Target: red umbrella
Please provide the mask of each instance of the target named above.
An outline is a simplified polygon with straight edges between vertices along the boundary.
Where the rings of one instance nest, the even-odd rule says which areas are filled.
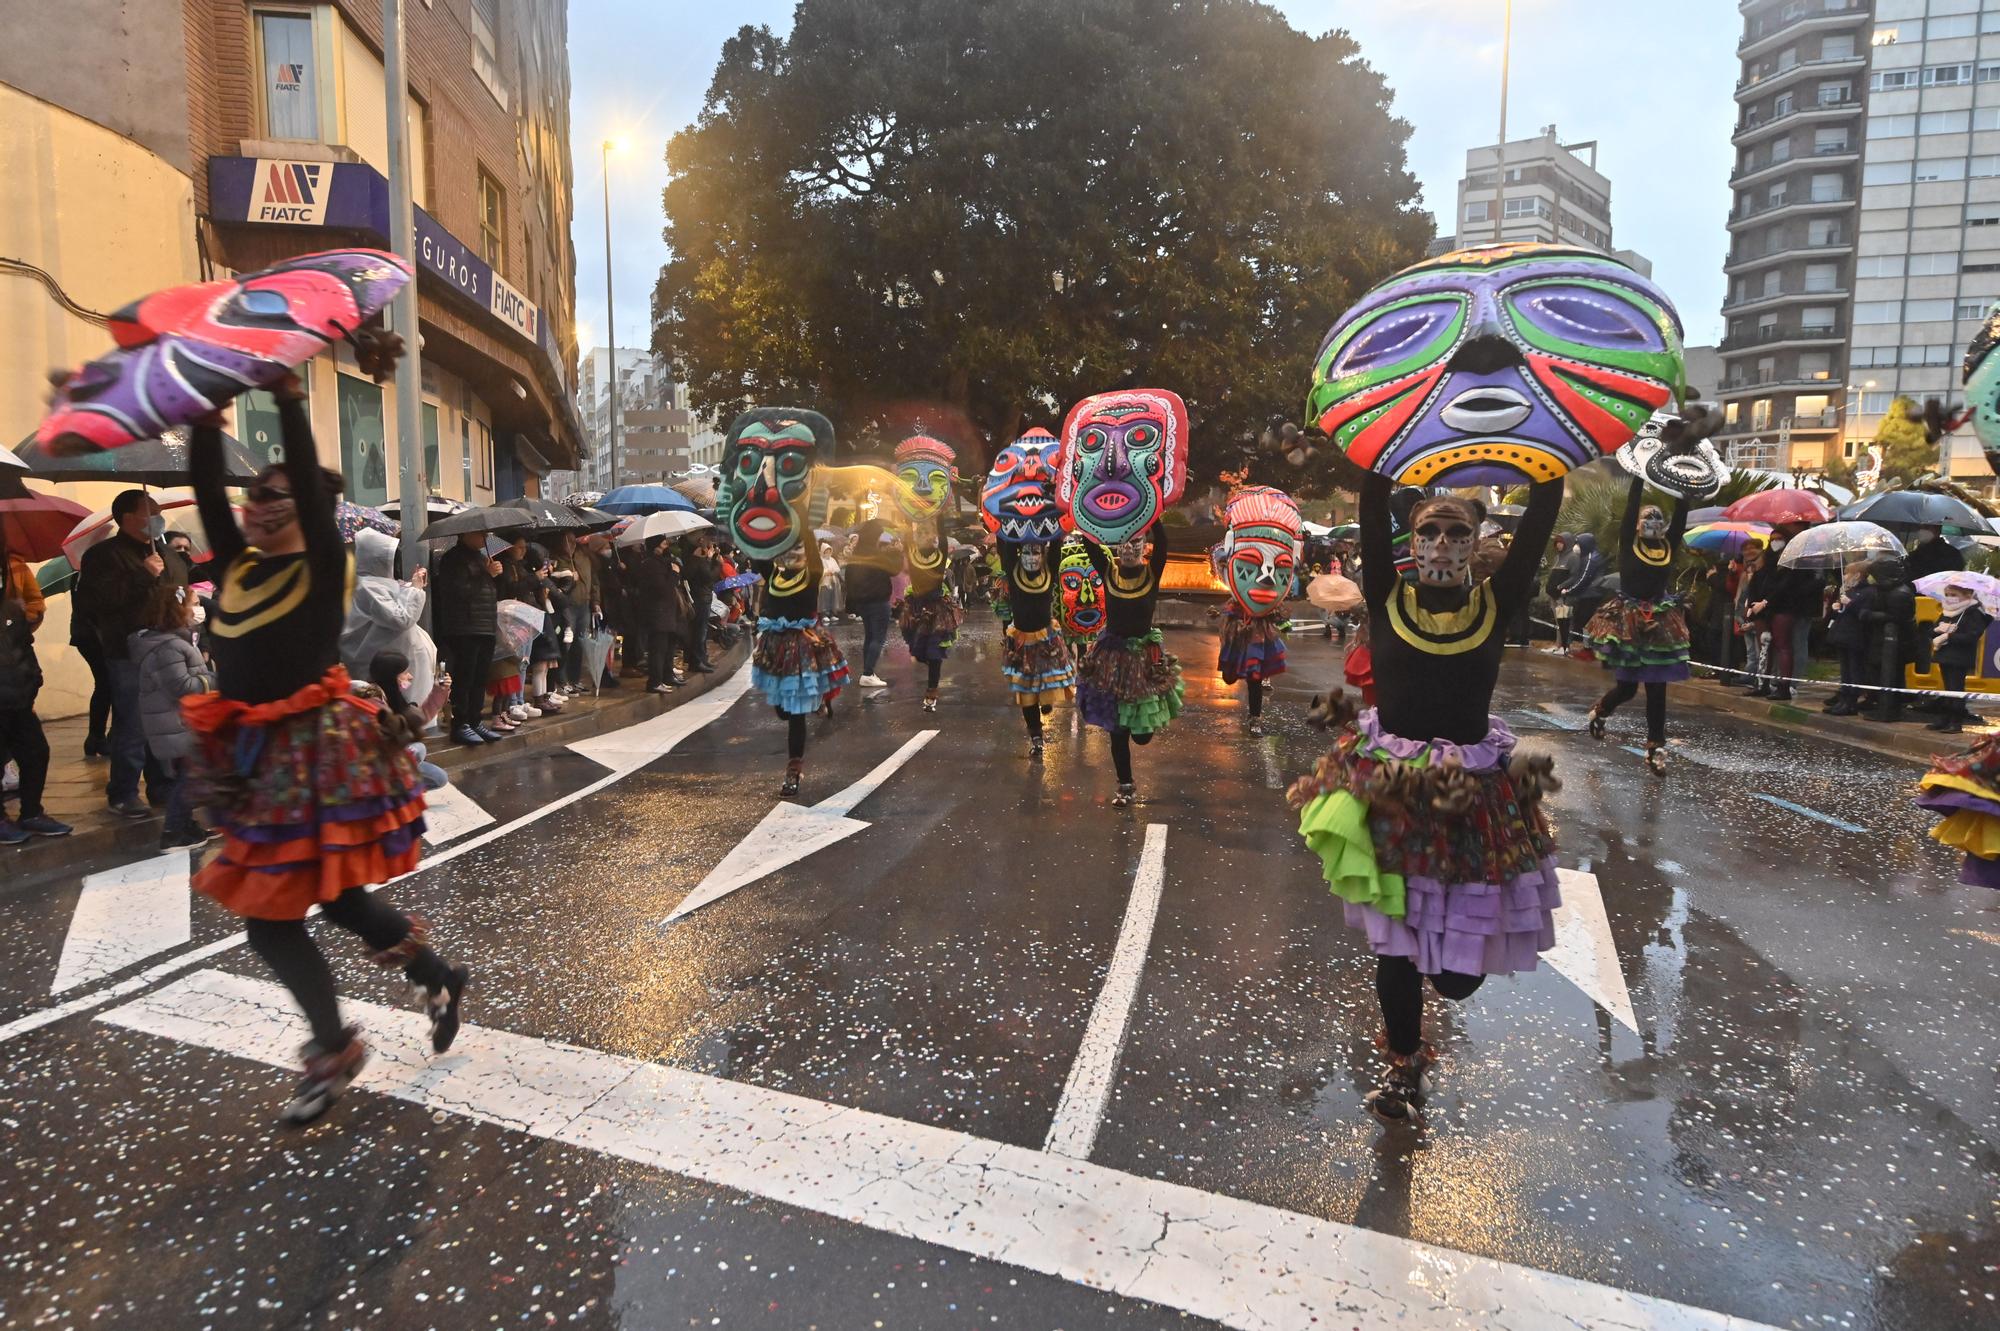
[[[47,561],[64,553],[62,543],[80,519],[88,517],[90,510],[75,501],[52,495],[31,495],[24,498],[0,498],[0,542],[7,552],[31,562]]]
[[[1775,527],[1791,525],[1814,525],[1830,521],[1834,515],[1822,497],[1804,490],[1791,488],[1779,488],[1762,491],[1737,500],[1726,508],[1723,515],[1726,520],[1760,522]]]

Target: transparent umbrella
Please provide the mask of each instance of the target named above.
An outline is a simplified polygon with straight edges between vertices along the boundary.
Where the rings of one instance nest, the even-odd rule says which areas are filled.
[[[1838,521],[1809,528],[1791,539],[1780,555],[1779,563],[1782,567],[1825,570],[1839,569],[1855,561],[1902,555],[1903,547],[1893,533],[1875,523],[1866,521]]]

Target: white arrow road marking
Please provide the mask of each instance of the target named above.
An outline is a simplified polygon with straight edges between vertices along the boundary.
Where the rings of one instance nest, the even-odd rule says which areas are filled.
[[[622,775],[635,771],[667,753],[690,735],[723,716],[751,687],[751,673],[747,664],[699,698],[637,724],[570,744],[569,749]]]
[[[1078,1160],[1088,1160],[1105,1114],[1136,999],[1164,884],[1164,855],[1168,828],[1162,824],[1148,824],[1131,896],[1102,987],[1059,1102],[1043,1150]]]
[[[191,940],[190,856],[187,850],[177,850],[86,876],[74,910],[50,993],[57,994],[88,983]]]
[[[425,831],[423,840],[430,845],[440,845],[466,833],[495,822],[494,816],[456,786],[448,785],[426,792]]]
[[[1563,904],[1554,914],[1557,944],[1541,957],[1629,1030],[1637,1034],[1636,1018],[1610,929],[1600,887],[1595,874],[1562,868],[1558,873]]]
[[[370,1033],[374,1058],[356,1084],[367,1090],[924,1242],[1255,1331],[1323,1331],[1335,1310],[1339,1325],[1491,1331],[1770,1331],[1726,1315],[942,1129],[678,1069],[476,1026],[464,1027],[451,1055],[431,1058],[424,1019],[415,1012],[350,1001],[344,1006]],[[204,970],[109,1013],[101,1021],[290,1070],[306,1031],[288,996],[276,985]]]
[[[607,788],[666,752],[698,729],[720,718],[749,687],[749,667],[744,663],[733,676],[694,702],[628,729],[646,731],[644,740],[625,739],[623,730],[582,743],[610,742],[602,751],[618,756],[617,765],[603,776],[520,817],[460,841],[423,860],[412,875],[435,868],[537,822]],[[0,1044],[68,1018],[138,992],[164,979],[244,944],[247,936],[239,932],[194,948],[95,992],[35,1011],[0,1025]],[[656,723],[690,713],[690,724],[673,728],[661,727]]]
[[[940,732],[930,729],[916,734],[897,751],[850,786],[811,807],[780,802],[661,922],[668,925],[697,909],[868,828],[871,823],[846,816]]]

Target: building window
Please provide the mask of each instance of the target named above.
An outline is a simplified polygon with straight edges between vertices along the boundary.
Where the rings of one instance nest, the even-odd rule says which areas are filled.
[[[1963,180],[1965,175],[1966,165],[1964,158],[1935,158],[1919,160],[1916,164],[1914,180],[1919,183]]]
[[[1971,128],[1976,131],[1987,131],[2000,129],[2000,106],[1974,107],[1971,114]]]
[[[1753,401],[1751,411],[1751,418],[1750,427],[1754,430],[1764,430],[1770,426],[1772,401],[1767,398],[1761,398]]]
[[[1951,346],[1941,345],[1906,345],[1900,348],[1899,359],[1903,366],[1937,366],[1949,364],[1953,358]]]
[[[1548,219],[1551,215],[1548,203],[1539,197],[1511,198],[1505,201],[1503,216],[1508,219],[1535,217]]]
[[[1969,111],[1956,110],[1925,112],[1918,117],[1918,134],[1935,134],[1965,132],[1969,127]]]
[[[1816,105],[1823,107],[1843,105],[1852,99],[1852,86],[1849,80],[1821,82],[1818,86],[1816,97]]]
[[[312,16],[298,11],[259,11],[255,15],[265,136],[275,139],[318,141],[321,136],[319,93],[321,84]]]
[[[1979,64],[1976,69],[1976,80],[1980,83],[2000,81],[2000,62]],[[1996,13],[1993,17],[2000,18],[2000,13]]]
[[[1815,131],[1814,146],[1814,154],[1824,156],[1844,153],[1849,150],[1849,142],[1846,128],[1822,128]]]
[[[1979,17],[1976,13],[1932,18],[1924,24],[1923,36],[1925,40],[1939,40],[1977,35]]]
[[[1900,25],[1878,25],[1871,36],[1871,45],[1878,48],[1897,44],[1900,39]],[[1917,29],[1921,31],[1921,24],[1916,24]]]
[[[1976,319],[1983,320],[1992,301],[1983,300],[1960,300],[1955,307],[1955,317],[1960,320]]]
[[[1894,115],[1871,115],[1867,121],[1866,135],[1870,140],[1907,136],[1915,133],[1916,117],[1913,113]]]
[[[1855,42],[1853,34],[1839,34],[1825,37],[1822,42],[1819,59],[1826,61],[1852,59],[1855,54]]]
[[[1830,292],[1840,289],[1839,276],[1839,265],[1832,263],[1814,263],[1805,268],[1803,291],[1817,293]]]
[[[1913,299],[1904,301],[1904,323],[1939,322],[1952,320],[1954,302],[1949,298]]]
[[[504,272],[507,226],[505,193],[498,182],[482,168],[478,173],[480,232],[480,249],[482,256],[495,270]]]
[[[1914,253],[1908,257],[1907,273],[1911,276],[1938,276],[1955,274],[1958,268],[1958,256],[1955,252]]]
[[[1926,86],[1949,86],[1972,83],[1974,67],[1968,63],[1955,63],[1951,64],[1932,66],[1924,69],[1922,82]]]
[[[501,73],[499,36],[501,23],[501,0],[470,0],[470,23],[472,38],[472,66],[477,76],[502,108],[508,108],[509,98]]]
[[[1859,414],[1866,416],[1879,416],[1886,415],[1894,395],[1885,391],[1863,392],[1860,396]]]
[[[1470,223],[1486,222],[1491,220],[1490,209],[1490,202],[1482,200],[1468,203],[1465,209],[1465,222]]]
[[[1967,170],[1970,177],[1976,179],[2000,176],[2000,155],[1979,155],[1969,159]],[[2000,108],[1993,108],[1999,112]]]
[[[436,403],[425,402],[422,408],[422,427],[424,439],[424,466],[428,489],[433,493],[441,492],[441,478],[440,408]]]
[[[1842,234],[1838,223],[1835,219],[1815,218],[1808,221],[1808,244],[1814,246],[1827,246],[1842,244]]]
[[[336,376],[343,475],[346,481],[346,497],[358,504],[379,505],[388,499],[387,461],[382,388],[369,380],[343,373]]]
[[[1868,162],[1863,166],[1862,181],[1864,186],[1890,185],[1908,183],[1911,177],[1912,162],[1907,161]]]
[[[1901,255],[1860,256],[1855,262],[1855,274],[1857,278],[1891,278],[1904,276],[1905,258]]]
[[[1732,401],[1724,404],[1724,417],[1726,425],[1732,427],[1738,424],[1740,413],[1740,402]]]
[[[1856,324],[1897,323],[1900,316],[1900,301],[1880,301],[1878,302],[1856,302],[1853,307],[1853,319]]]
[[[1828,408],[1829,403],[1828,396],[1824,394],[1809,394],[1796,397],[1793,404],[1793,417],[1796,422],[1805,423],[1818,423]],[[1823,374],[1820,378],[1828,377]]]
[[[1968,207],[1966,212],[1965,223],[1967,227],[1981,227],[2000,226],[2000,206],[1982,204]]]
[[[1806,380],[1825,380],[1831,378],[1831,352],[1801,352],[1798,358],[1798,378]]]
[[[1870,77],[1870,91],[1875,92],[1895,91],[1918,86],[1920,71],[1913,69],[1876,70]]]
[[[1800,316],[1800,330],[1802,334],[1811,335],[1831,333],[1835,329],[1836,319],[1835,307],[1807,307],[1802,310]]]
[[[1843,178],[1839,173],[1814,173],[1810,181],[1810,197],[1813,202],[1831,202],[1844,200],[1848,196]]]

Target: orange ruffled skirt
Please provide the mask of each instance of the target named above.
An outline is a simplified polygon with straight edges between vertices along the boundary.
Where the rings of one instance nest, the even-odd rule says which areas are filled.
[[[223,834],[221,850],[198,871],[193,885],[239,916],[275,920],[300,920],[317,904],[333,900],[350,888],[381,883],[414,869],[420,860],[424,805],[421,779],[408,752],[383,737],[377,723],[378,704],[352,695],[346,670],[336,665],[320,680],[279,701],[252,706],[210,692],[182,700],[183,720],[199,744],[198,779]]]

